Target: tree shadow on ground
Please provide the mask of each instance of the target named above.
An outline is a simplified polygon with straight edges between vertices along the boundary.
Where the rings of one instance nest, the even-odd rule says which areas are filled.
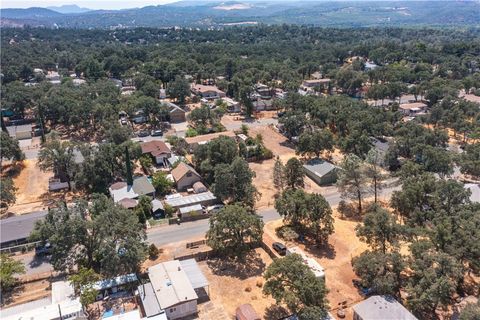
[[[289,148],[295,150],[295,144],[292,142],[288,140],[286,140],[284,141],[279,143],[281,146]]]
[[[36,254],[31,262],[30,260],[29,267],[33,269],[38,267],[45,263],[49,263],[50,261],[50,257],[45,255],[40,256]]]
[[[289,312],[283,307],[276,304],[272,304],[272,305],[268,307],[265,311],[264,318],[266,320],[274,320],[281,319],[290,315],[290,312]]]
[[[2,307],[3,307],[12,303],[16,297],[18,297],[22,295],[25,291],[25,286],[23,285],[17,285],[17,286],[10,290],[6,291],[2,290],[0,305]]]
[[[212,271],[214,275],[225,276],[229,276],[238,278],[243,280],[251,277],[259,276],[264,272],[266,265],[261,258],[259,254],[252,250],[243,257],[237,258],[213,258],[208,260],[207,264]]]
[[[17,161],[2,166],[2,176],[12,178],[12,179],[18,177],[18,176],[25,167],[25,163],[22,161]]]
[[[334,246],[330,243],[326,243],[319,246],[320,245],[312,244],[306,244],[305,247],[305,251],[312,254],[317,257],[322,258],[324,257],[331,260],[335,259],[336,255],[336,251]]]

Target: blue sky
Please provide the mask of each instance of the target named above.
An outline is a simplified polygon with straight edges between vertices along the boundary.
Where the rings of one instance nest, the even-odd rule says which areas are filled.
[[[66,4],[77,4],[78,6],[93,9],[116,9],[140,7],[151,5],[158,5],[178,1],[176,0],[95,0],[76,0],[72,1],[64,0],[1,0],[1,8],[20,8],[37,7],[60,6]]]

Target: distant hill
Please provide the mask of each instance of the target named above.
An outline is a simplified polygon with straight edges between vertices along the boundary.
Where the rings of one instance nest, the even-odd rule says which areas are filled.
[[[49,9],[37,7],[33,7],[25,9],[18,9],[14,8],[10,9],[1,9],[0,14],[2,19],[36,19],[41,20],[46,18],[57,17],[62,16],[62,14],[58,12]]]
[[[81,12],[77,10],[89,10],[75,6],[62,6],[59,12],[43,8],[15,9],[2,9],[0,15],[14,24],[41,25],[71,28],[104,28],[171,27],[176,26],[201,28],[260,23],[269,24],[293,24],[338,27],[361,27],[386,26],[390,27],[409,26],[478,26],[480,22],[480,1],[474,1],[372,1],[305,1],[291,2],[267,1],[184,1],[163,5],[121,10],[102,10]]]
[[[59,13],[66,14],[85,13],[93,10],[86,8],[82,8],[77,5],[73,4],[70,5],[54,6],[47,7],[47,9],[55,11]]]

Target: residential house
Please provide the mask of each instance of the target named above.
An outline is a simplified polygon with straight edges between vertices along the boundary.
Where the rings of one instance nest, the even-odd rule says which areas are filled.
[[[425,113],[427,109],[427,105],[425,103],[421,102],[414,102],[412,103],[408,103],[400,104],[399,107],[399,111],[400,111],[406,116],[414,117],[417,115],[423,114]]]
[[[126,198],[129,199],[137,199],[141,196],[147,195],[153,198],[155,197],[155,189],[149,179],[145,176],[133,177],[133,185],[127,185],[127,182],[117,182],[113,184],[109,187],[109,192],[115,203],[117,203]]]
[[[173,103],[169,102],[170,103],[167,103],[169,110],[169,118],[171,123],[176,123],[185,122],[186,120],[186,115],[184,110],[177,105]]]
[[[135,273],[118,276],[114,278],[106,279],[95,282],[92,286],[98,293],[96,299],[98,301],[103,299],[108,296],[113,298],[116,296],[120,296],[125,294],[125,293],[131,285],[137,283],[138,279]]]
[[[56,71],[48,71],[47,75],[45,77],[47,81],[54,85],[58,85],[61,84],[61,78],[60,74]]]
[[[216,197],[214,196],[212,192],[208,191],[203,193],[197,194],[193,194],[185,196],[178,194],[174,197],[169,197],[167,196],[164,202],[172,207],[172,208],[177,209],[194,205],[198,204],[202,205],[206,207],[207,206],[212,205],[218,202]]]
[[[82,305],[79,298],[75,297],[74,288],[69,282],[63,281],[57,281],[52,283],[51,288],[51,295],[44,299],[33,301],[12,307],[8,308],[2,308],[1,313],[2,320],[22,320],[26,319],[31,320],[69,320],[85,318]]]
[[[7,130],[11,138],[16,138],[17,140],[30,139],[32,138],[32,124],[23,124],[21,125],[7,126]]]
[[[197,182],[201,182],[201,176],[189,165],[181,161],[171,172],[172,175],[177,187],[177,190],[184,191],[191,187]]]
[[[272,97],[272,89],[268,86],[264,84],[258,83],[254,86],[255,93],[256,92],[261,99],[271,99]]]
[[[473,203],[480,203],[480,184],[468,183],[466,183],[464,187],[467,189],[469,189],[471,193],[470,197],[470,201]]]
[[[252,102],[253,106],[253,110],[254,110],[257,112],[267,110],[272,110],[274,109],[273,100],[269,99],[270,100],[258,99],[253,101]]]
[[[234,100],[234,99],[227,97],[222,98],[222,99],[227,105],[227,111],[231,113],[237,113],[241,111],[241,106],[239,102]]]
[[[30,234],[34,228],[37,221],[41,221],[47,215],[47,211],[38,211],[38,212],[15,216],[3,219],[0,220],[0,246],[2,249],[6,249],[10,247],[22,244],[27,243]]]
[[[221,98],[226,96],[224,92],[219,89],[215,86],[211,85],[208,85],[194,84],[191,89],[191,90],[194,94],[203,98],[210,99],[216,99]]]
[[[320,186],[325,185],[332,184],[336,182],[338,177],[338,167],[337,167],[331,163],[321,159],[317,158],[309,161],[303,165],[306,175]]]
[[[384,296],[375,295],[353,306],[353,313],[354,311],[353,320],[378,320],[380,319],[385,320],[418,320],[414,315],[410,313],[407,309],[391,296],[383,295]]]
[[[180,261],[174,260],[161,263],[149,268],[148,272],[150,283],[145,284],[138,287],[139,297],[146,317],[151,318],[156,316],[165,314],[168,320],[172,320],[191,316],[197,314],[197,301],[201,292],[205,292],[204,288],[208,287],[208,282],[196,263],[194,259]]]
[[[160,140],[153,140],[147,142],[141,143],[142,154],[149,154],[153,159],[157,165],[167,165],[167,161],[172,155],[170,148],[166,144],[166,143]]]
[[[331,80],[332,79],[326,78],[322,79],[319,79],[305,80],[302,82],[302,86],[305,90],[312,89],[319,87],[323,89],[329,88],[328,87],[329,84]]]

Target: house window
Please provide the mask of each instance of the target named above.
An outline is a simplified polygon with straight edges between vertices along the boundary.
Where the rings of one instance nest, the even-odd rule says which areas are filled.
[[[176,308],[170,308],[170,313],[172,313],[176,311]]]
[[[193,176],[192,175],[192,173],[191,172],[187,172],[186,176],[189,177]]]

